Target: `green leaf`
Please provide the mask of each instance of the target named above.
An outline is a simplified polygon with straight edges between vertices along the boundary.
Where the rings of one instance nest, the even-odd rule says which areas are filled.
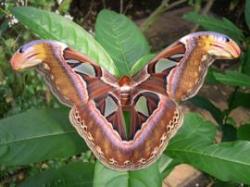
[[[225,124],[221,126],[222,134],[222,140],[220,141],[224,142],[229,141],[233,141],[237,140],[237,129],[231,124]]]
[[[78,25],[70,20],[59,15],[51,12],[30,7],[17,7],[12,9],[12,13],[18,20],[35,34],[39,36],[40,38],[45,39],[49,39],[56,40],[67,43],[70,46],[88,56],[110,72],[115,75],[118,75],[118,72],[112,60],[105,50],[102,47],[91,35]]]
[[[219,19],[216,18],[211,16],[207,16],[201,15],[196,12],[189,12],[182,17],[187,20],[197,24],[201,26],[205,29],[207,30],[219,32],[228,35],[237,41],[242,41],[244,40],[244,36],[241,30],[229,20],[225,18]]]
[[[245,13],[244,11],[245,16],[245,20],[248,27],[250,30],[250,1],[248,0],[246,0],[245,3]]]
[[[3,23],[0,24],[0,35],[1,37],[4,33],[4,32],[8,30],[9,26],[8,21],[6,20],[4,20]]]
[[[237,91],[239,92],[234,93],[232,97],[233,97],[231,100],[231,96],[228,100],[229,101],[231,101],[230,106],[230,110],[232,110],[240,106],[247,108],[250,108],[250,93],[245,93],[241,92]]]
[[[179,164],[180,164],[180,162],[176,160],[171,158],[165,154],[164,155],[163,153],[159,159],[158,163],[159,167],[159,170],[161,174],[161,178],[163,179],[170,174],[170,173],[175,167],[176,166]]]
[[[240,65],[241,63],[241,69],[242,73],[248,74],[249,76],[250,72],[250,46],[248,47],[247,48],[245,53],[241,53],[244,55],[241,55],[241,60]]]
[[[19,187],[39,187],[50,186],[57,187],[55,186],[62,187],[91,187],[93,184],[94,168],[94,164],[88,163],[83,163],[79,161],[77,162],[73,162],[65,166],[64,166],[57,168],[49,169],[34,176],[30,177],[19,185]]]
[[[134,75],[142,69],[146,64],[150,62],[155,55],[156,54],[148,54],[142,57],[137,61],[134,63],[130,70],[130,76],[133,76]]]
[[[161,187],[162,185],[162,180],[158,167],[158,162],[155,163],[149,167],[148,168],[136,171],[122,172],[118,172],[107,168],[100,163],[96,162],[95,172],[94,179],[94,187],[104,187],[102,186],[109,187],[116,187],[120,186],[125,187]]]
[[[240,184],[229,182],[225,182],[218,180],[215,179],[213,182],[213,187],[238,187]],[[245,186],[244,184],[243,186]]]
[[[36,162],[54,158],[62,158],[71,156],[80,153],[87,149],[87,148],[84,142],[73,128],[70,123],[68,119],[68,110],[62,109],[50,109],[31,109],[26,112],[0,120],[0,165],[10,166],[19,165],[24,165]]]
[[[250,142],[244,141],[236,141],[238,142],[233,142],[217,144],[196,148],[191,145],[188,147],[178,147],[170,149],[168,153],[173,156],[185,162],[190,164],[195,167],[223,181],[232,181],[234,182],[250,184],[250,156],[249,158],[250,150]]]
[[[225,73],[221,73],[214,70],[210,69],[210,71],[208,71],[207,79],[206,79],[208,83],[212,84],[215,83],[221,83],[227,85],[233,86],[246,87],[250,87],[250,76],[247,75],[236,71],[226,71]]]
[[[61,13],[65,13],[69,12],[70,7],[72,2],[72,0],[63,0],[60,4],[58,8],[58,9]]]
[[[177,147],[188,147],[191,145],[197,147],[202,147],[206,145],[209,145],[213,143],[215,137],[216,129],[214,125],[210,122],[203,119],[201,116],[194,113],[189,113],[185,115],[183,124],[181,128],[175,136],[171,140],[167,148],[167,154],[170,149]]]
[[[213,117],[217,122],[218,124],[222,124],[223,120],[223,116],[224,116],[222,111],[213,104],[212,102],[205,98],[200,96],[196,96],[193,98],[189,100],[195,105],[204,109],[205,109],[210,112]]]
[[[215,127],[209,122],[203,120],[200,116],[193,114],[186,114],[183,126],[177,134],[171,141],[167,149],[167,155],[182,162],[188,163],[197,168],[223,181],[233,181],[233,182],[250,184],[250,156],[249,158],[250,150],[250,142],[245,141],[227,142],[228,143],[213,144],[215,132]]]
[[[246,124],[241,126],[237,129],[237,135],[238,139],[242,140],[246,140],[250,141],[250,124]]]
[[[102,10],[98,15],[95,28],[96,32],[96,38],[99,43],[106,49],[111,56],[120,72],[120,76],[125,75],[129,75],[130,70],[134,63],[147,53],[149,53],[149,45],[144,36],[137,26],[129,19],[123,15],[115,13],[115,12],[107,10]]]

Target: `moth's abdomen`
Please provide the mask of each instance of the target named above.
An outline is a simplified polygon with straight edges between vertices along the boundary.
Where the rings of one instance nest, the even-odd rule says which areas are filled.
[[[130,86],[131,80],[128,76],[123,76],[118,82],[120,87],[119,89],[120,95],[120,99],[122,107],[124,107],[124,108],[130,105],[131,103],[131,95],[132,87]]]
[[[120,94],[120,99],[122,107],[125,107],[130,105],[131,101],[131,95],[130,90],[126,91],[121,91]]]

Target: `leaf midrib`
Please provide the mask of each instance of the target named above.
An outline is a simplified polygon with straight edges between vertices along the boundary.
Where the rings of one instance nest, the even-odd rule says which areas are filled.
[[[213,21],[209,21],[208,19],[210,18],[206,16],[207,17],[199,17],[198,22],[200,22],[201,23],[202,21],[202,25],[203,27],[207,27],[203,24],[205,23],[209,23],[209,25],[213,27],[217,27],[217,25],[220,24],[222,29],[227,30],[236,34],[235,31],[235,29],[231,29],[231,27],[232,25],[229,26],[228,24],[231,22],[228,22],[226,18],[224,16],[222,20],[218,20],[212,17]],[[198,14],[194,14],[194,15],[199,16]],[[242,32],[241,35],[240,37],[242,37]],[[195,16],[192,17],[195,18]],[[239,32],[239,30],[236,31]],[[225,22],[226,20],[226,24]],[[218,24],[216,24],[217,22]],[[226,25],[228,26],[225,26]]]
[[[235,83],[240,84],[246,86],[250,86],[250,83],[247,83],[247,85],[245,80],[241,80],[244,79],[249,79],[250,81],[250,76],[246,75],[240,75],[239,73],[239,76],[241,76],[240,79],[235,79],[236,75],[234,74],[229,73],[231,72],[227,72],[226,74],[216,73],[218,72],[213,72],[214,75],[216,80],[219,81],[225,81],[225,82],[227,81],[229,83]]]
[[[50,38],[58,39],[56,36],[56,35],[51,34],[54,32],[49,32],[45,29],[42,30],[48,35],[52,37]],[[43,27],[35,22],[32,22],[32,24],[33,24],[38,28],[43,28]],[[20,13],[17,14],[24,19],[28,20],[27,19],[27,16],[24,15]],[[49,29],[50,31],[52,30],[50,29]]]
[[[117,34],[115,30],[116,30],[114,26],[116,21],[118,20],[111,19],[112,22],[109,23],[111,23],[111,27],[110,27],[112,31],[112,33],[113,33],[111,37],[116,38],[112,41],[115,41],[118,46],[121,46],[116,49],[119,51],[120,51],[120,53],[125,63],[122,64],[125,65],[126,65],[126,72],[129,72],[128,62],[129,63],[127,56],[126,57],[124,50],[123,52],[123,48],[121,44],[121,40],[119,40],[119,36]]]
[[[69,131],[65,132],[66,131],[61,132],[53,133],[45,135],[36,136],[32,136],[27,138],[14,140],[15,141],[5,141],[7,142],[0,143],[0,146],[11,144],[23,142],[32,140],[37,139],[41,139],[47,137],[56,136],[65,135],[73,133],[77,133],[73,130]]]
[[[213,159],[217,159],[225,162],[231,162],[236,164],[240,164],[244,166],[250,166],[250,163],[243,164],[245,163],[243,162],[238,161],[240,160],[230,160],[226,157],[227,158],[223,157],[224,158],[220,157],[219,158],[216,154],[215,156],[207,154],[204,154],[204,152],[194,151],[193,151],[189,149],[177,149],[176,148],[168,150],[168,152],[180,152],[184,153],[183,152],[187,154],[189,153],[191,154],[195,154],[201,156],[205,156]]]

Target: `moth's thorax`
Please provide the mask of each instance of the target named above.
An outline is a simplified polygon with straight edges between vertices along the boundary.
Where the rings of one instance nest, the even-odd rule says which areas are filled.
[[[124,76],[120,78],[118,82],[119,84],[119,86],[129,85],[131,82],[131,78],[127,76]]]

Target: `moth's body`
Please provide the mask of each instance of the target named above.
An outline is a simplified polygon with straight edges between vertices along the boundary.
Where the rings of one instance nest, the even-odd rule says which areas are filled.
[[[133,170],[145,167],[149,165],[159,157],[167,145],[170,139],[182,124],[182,116],[177,104],[181,101],[189,98],[195,95],[200,88],[203,82],[208,68],[216,58],[229,59],[239,57],[240,50],[236,43],[224,35],[210,32],[201,32],[188,35],[182,38],[164,50],[145,66],[143,70],[131,77],[127,76],[116,78],[105,70],[100,67],[88,57],[79,53],[59,42],[49,41],[38,41],[27,44],[21,48],[12,58],[11,63],[14,69],[18,70],[37,65],[39,71],[45,78],[51,90],[63,104],[72,107],[70,114],[70,120],[73,125],[99,160],[108,167],[118,170]],[[183,54],[182,58],[175,61],[175,65],[162,70],[159,65],[161,59],[170,59],[177,54]],[[123,115],[124,110],[131,113],[130,128],[130,133],[126,132],[125,121]]]
[[[120,96],[121,105],[123,110],[126,110],[130,105],[131,107],[131,96],[134,91],[134,86],[133,88],[131,80],[128,76],[124,76],[122,77],[117,81],[119,85],[117,88],[118,91]]]

